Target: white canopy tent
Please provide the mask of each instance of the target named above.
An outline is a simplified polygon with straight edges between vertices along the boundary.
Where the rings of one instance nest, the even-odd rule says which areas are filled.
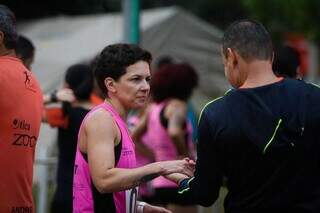
[[[208,24],[191,14],[177,7],[171,7],[167,8],[157,9],[143,11],[141,15],[141,46],[152,52],[154,60],[163,55],[169,55],[179,61],[186,61],[195,67],[200,75],[200,86],[193,98],[196,109],[201,108],[204,103],[214,97],[222,93],[227,89],[228,85],[225,80],[220,57],[220,49],[219,40],[222,35],[221,31],[213,26]],[[37,20],[19,24],[19,31],[31,39],[34,43],[36,47],[36,56],[33,71],[37,76],[44,92],[50,91],[59,87],[63,80],[64,73],[68,66],[81,61],[87,61],[91,59],[103,49],[106,45],[114,43],[121,42],[123,30],[122,14],[118,13],[114,14],[90,15],[72,17],[62,16]]]

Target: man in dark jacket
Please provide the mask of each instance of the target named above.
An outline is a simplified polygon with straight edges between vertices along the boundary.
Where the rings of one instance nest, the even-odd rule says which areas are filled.
[[[226,184],[228,192],[225,202],[225,213],[300,212],[320,212],[320,125],[320,89],[310,84],[294,79],[285,79],[275,76],[272,70],[273,49],[271,40],[267,31],[260,23],[248,20],[241,20],[230,25],[226,31],[222,40],[222,56],[226,76],[233,88],[222,97],[210,102],[204,107],[199,121],[198,156],[195,174],[193,178],[184,178],[178,175],[168,177],[180,183],[181,198],[205,206],[213,205],[218,196],[223,177],[226,177]]]

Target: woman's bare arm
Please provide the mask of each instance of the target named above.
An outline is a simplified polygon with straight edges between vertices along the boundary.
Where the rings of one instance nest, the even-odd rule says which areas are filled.
[[[142,182],[148,181],[160,175],[165,175],[178,172],[179,173],[183,173],[192,176],[192,168],[189,168],[189,162],[184,160],[157,162],[141,167],[133,169],[114,168],[115,164],[114,149],[115,143],[120,137],[120,132],[113,120],[110,114],[103,110],[99,110],[86,120],[84,128],[86,134],[88,159],[91,176],[94,184],[98,190],[102,193],[119,191],[131,188],[138,185]]]
[[[167,104],[165,115],[167,115],[168,121],[168,133],[177,149],[178,153],[181,157],[187,157],[189,153],[188,154],[188,150],[185,135],[185,130],[184,126],[187,119],[187,108],[185,103],[179,100],[172,100]]]
[[[133,129],[131,133],[132,140],[135,142],[136,146],[136,151],[141,155],[153,161],[155,160],[154,152],[144,144],[143,144],[141,140],[142,136],[146,133],[147,129],[148,119],[149,108],[145,110],[145,111],[141,117],[139,122],[138,123]]]

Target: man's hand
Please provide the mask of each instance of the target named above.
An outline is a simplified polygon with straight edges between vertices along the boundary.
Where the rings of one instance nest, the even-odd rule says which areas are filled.
[[[189,178],[189,176],[179,173],[172,173],[174,174],[165,175],[164,177],[169,180],[175,182],[178,186],[180,182],[185,179]]]
[[[148,204],[147,204],[144,206],[143,213],[172,213],[172,212],[162,207],[159,207]]]
[[[173,173],[164,175],[165,178],[174,182],[177,184],[178,184],[183,180],[192,176],[195,170],[195,162],[192,160],[188,158],[186,158],[182,159],[188,163],[188,166],[189,174],[184,173],[186,172],[180,173]]]
[[[194,161],[189,159],[190,158],[185,158],[182,160],[166,161],[156,162],[163,168],[164,172],[162,175],[168,175],[174,173],[179,173],[187,175],[189,177],[193,176],[193,175],[195,168],[195,163]]]

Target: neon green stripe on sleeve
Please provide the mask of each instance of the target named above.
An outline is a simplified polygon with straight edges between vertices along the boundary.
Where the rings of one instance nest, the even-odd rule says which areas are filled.
[[[198,121],[198,125],[201,119],[201,115],[202,117],[203,112],[207,106],[216,101],[222,98],[223,97],[233,89],[229,89],[223,94],[225,95],[216,98],[210,101],[206,104],[205,105],[202,109],[200,113],[200,114]]]
[[[271,138],[267,144],[266,145],[263,151],[263,154],[265,154],[267,149],[273,141],[276,134],[279,128],[282,121],[282,119],[279,119],[278,123]]]
[[[320,88],[320,86],[318,84],[312,83],[311,82],[312,85],[318,88]]]
[[[186,188],[180,191],[177,192],[180,194],[182,194],[190,189],[189,185],[190,183],[194,178],[193,176],[191,179],[189,179],[187,183],[188,187],[189,188]]]
[[[210,101],[206,104],[205,105],[201,111],[200,114],[198,121],[198,125],[200,121],[202,116],[203,112],[207,106],[216,101],[222,98],[223,96],[216,98],[215,99]]]

